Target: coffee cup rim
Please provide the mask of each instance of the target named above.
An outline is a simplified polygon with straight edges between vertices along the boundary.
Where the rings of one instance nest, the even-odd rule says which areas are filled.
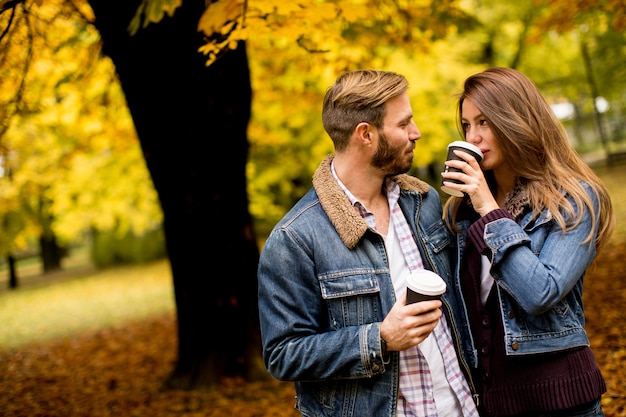
[[[477,146],[470,143],[466,141],[456,141],[449,143],[447,147],[448,149],[452,147],[457,147],[469,150],[478,154],[482,158],[483,156],[482,151]]]

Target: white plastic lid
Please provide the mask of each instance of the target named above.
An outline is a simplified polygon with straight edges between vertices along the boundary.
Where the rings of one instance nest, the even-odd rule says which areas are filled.
[[[424,269],[413,271],[407,276],[407,286],[412,290],[420,294],[436,296],[444,293],[446,289],[446,284],[440,276],[429,270]]]

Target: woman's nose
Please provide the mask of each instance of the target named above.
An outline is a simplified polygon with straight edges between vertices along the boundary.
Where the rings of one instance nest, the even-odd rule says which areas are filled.
[[[479,143],[481,139],[479,134],[477,133],[477,129],[474,127],[472,127],[471,126],[467,128],[465,137],[466,141],[475,145]]]

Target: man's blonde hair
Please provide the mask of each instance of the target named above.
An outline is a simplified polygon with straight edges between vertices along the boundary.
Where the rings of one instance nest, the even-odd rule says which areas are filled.
[[[393,72],[377,70],[356,70],[347,72],[338,77],[334,84],[327,90],[323,103],[322,119],[324,127],[332,140],[336,151],[341,151],[345,149],[354,130],[359,123],[366,122],[382,130],[386,109],[385,102],[407,91],[408,87],[408,81],[404,76]]]

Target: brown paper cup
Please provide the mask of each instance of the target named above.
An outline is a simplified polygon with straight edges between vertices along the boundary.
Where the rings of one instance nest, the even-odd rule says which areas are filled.
[[[478,147],[468,142],[462,141],[456,141],[449,144],[447,148],[448,152],[446,161],[453,160],[463,160],[453,153],[454,150],[466,151],[474,156],[478,162],[481,162],[483,155]],[[453,196],[462,197],[463,193],[459,191],[443,185],[443,179],[440,189],[446,193]],[[460,170],[455,168],[446,166],[444,172],[461,172]],[[445,181],[461,184],[461,181],[450,179],[446,179]]]

